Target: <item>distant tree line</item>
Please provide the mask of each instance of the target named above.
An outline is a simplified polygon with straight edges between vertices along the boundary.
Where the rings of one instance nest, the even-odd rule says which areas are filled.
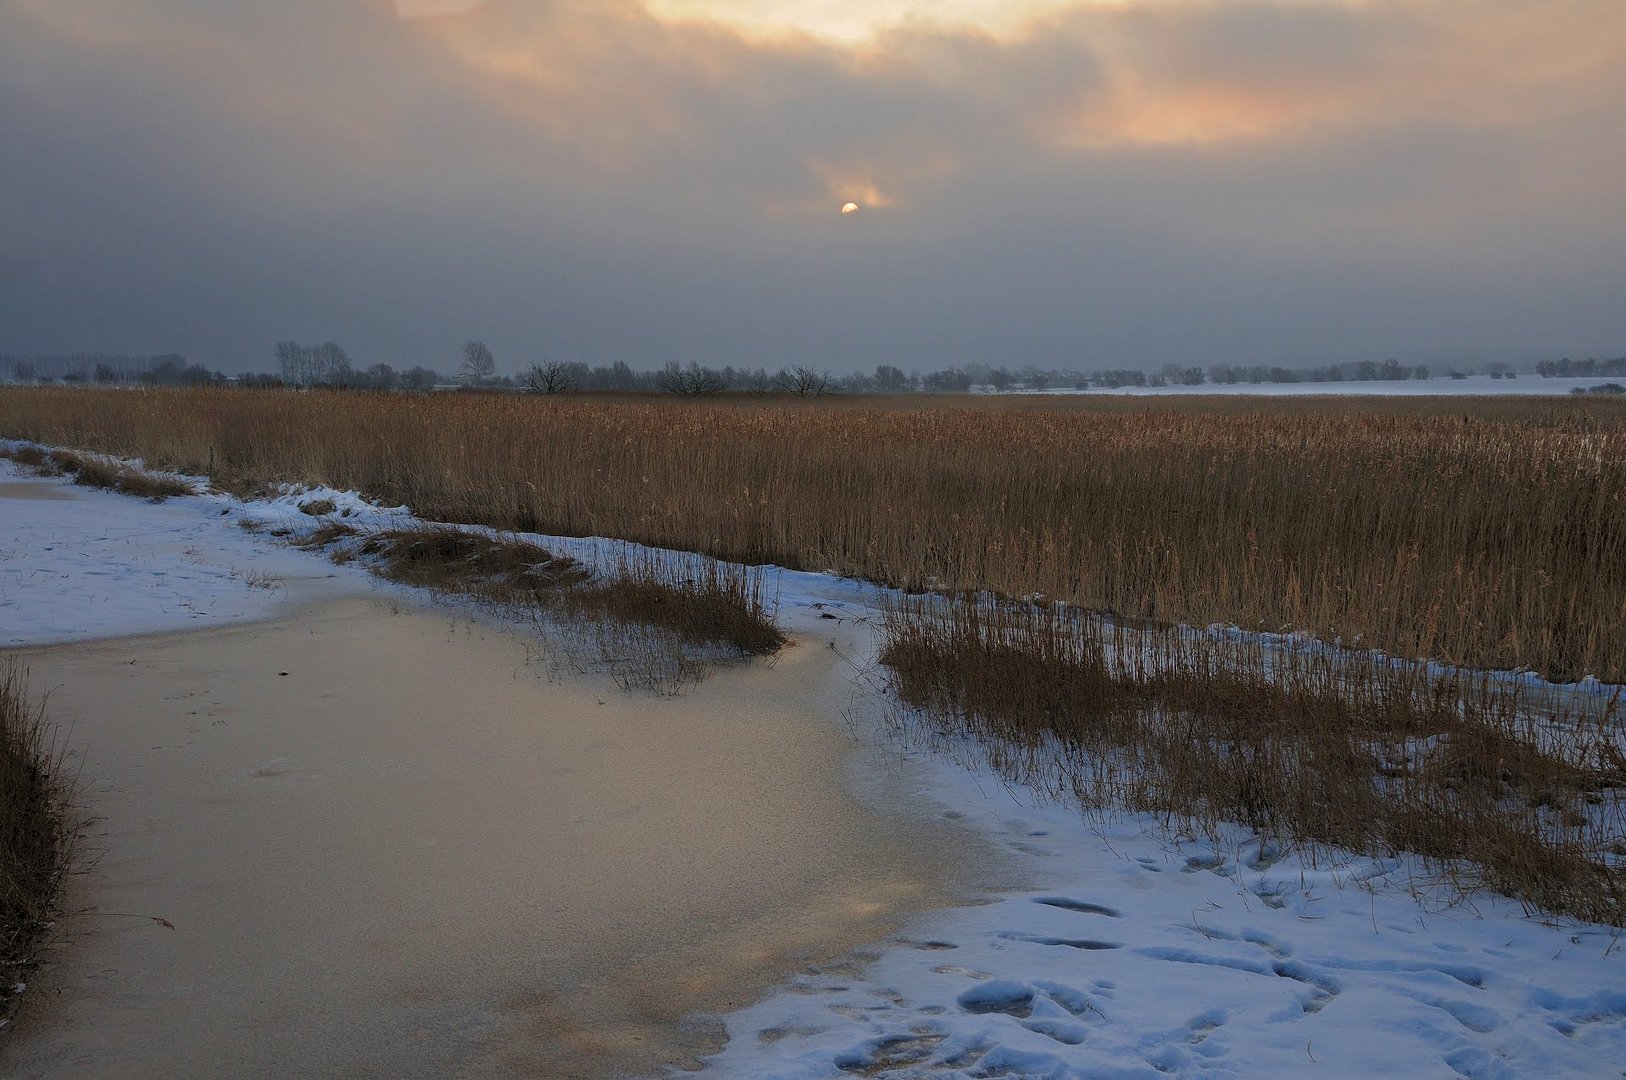
[[[274,371],[228,376],[174,354],[143,356],[92,353],[34,356],[0,353],[0,381],[180,386],[221,384],[252,388],[323,388],[386,391],[425,391],[460,387],[541,394],[586,393],[640,393],[691,396],[726,394],[820,397],[835,394],[962,393],[1219,385],[1421,381],[1437,377],[1428,365],[1366,360],[1303,368],[1220,363],[1208,365],[1166,364],[1157,369],[1115,368],[1086,372],[1025,366],[1018,368],[972,363],[924,372],[906,371],[897,365],[881,364],[870,370],[837,375],[826,369],[802,365],[774,369],[671,362],[657,369],[637,369],[621,361],[602,366],[567,360],[538,360],[516,374],[499,374],[496,356],[482,341],[470,340],[461,347],[454,376],[423,365],[399,370],[385,362],[360,367],[337,342],[306,344],[286,339],[273,344]],[[1626,357],[1610,359],[1544,360],[1534,366],[1541,377],[1568,378],[1626,376]],[[1518,377],[1505,362],[1491,361],[1468,367],[1446,367],[1439,375],[1456,380],[1480,373],[1497,379]]]
[[[226,381],[225,376],[202,365],[189,363],[178,354],[148,356],[96,353],[26,356],[0,353],[0,376],[19,382],[61,382],[67,384],[138,384],[172,386],[201,385]]]
[[[1587,378],[1609,376],[1626,376],[1626,356],[1607,359],[1590,358],[1582,360],[1572,360],[1568,358],[1540,361],[1536,366],[1537,373],[1543,377],[1566,378]]]

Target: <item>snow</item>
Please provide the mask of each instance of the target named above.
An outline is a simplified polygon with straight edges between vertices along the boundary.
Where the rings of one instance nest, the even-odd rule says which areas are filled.
[[[731,1039],[706,1070],[723,1077],[1031,1077],[1290,1076],[1589,1077],[1621,1075],[1626,1058],[1626,940],[1610,928],[1530,915],[1512,900],[1482,893],[1450,907],[1416,860],[1303,855],[1236,828],[1215,839],[1174,839],[1149,815],[1088,818],[994,777],[966,746],[960,762],[904,744],[861,757],[856,785],[879,803],[925,798],[941,815],[971,825],[1009,858],[1012,887],[974,904],[918,915],[892,937],[847,960],[805,970],[764,999],[722,1018]],[[293,490],[254,503],[212,493],[156,504],[40,478],[0,461],[0,483],[69,492],[71,499],[0,497],[0,645],[15,646],[174,629],[269,617],[283,604],[340,590],[383,588],[356,566],[341,567],[275,540],[272,530],[308,531],[318,522],[299,505],[324,498],[355,524],[400,523],[407,511],[372,506],[351,492]],[[833,575],[773,570],[769,586],[786,630],[804,640],[827,641],[851,662],[855,726],[882,739],[886,706],[871,681],[880,589]],[[551,549],[602,566],[634,546],[601,538],[526,537]]]
[[[726,1019],[731,1041],[711,1065],[722,1076],[808,1078],[851,1074],[900,1077],[1373,1075],[1497,1077],[1618,1075],[1626,1056],[1626,946],[1610,928],[1537,920],[1503,897],[1475,896],[1472,905],[1446,908],[1427,902],[1428,883],[1409,860],[1340,859],[1316,865],[1237,830],[1217,840],[1170,841],[1150,818],[1131,815],[1089,828],[1076,813],[1002,787],[990,777],[938,762],[933,789],[946,814],[962,814],[1030,862],[1039,886],[998,895],[991,904],[926,915],[874,949],[863,971],[810,969],[782,991]]]
[[[284,605],[341,592],[379,589],[381,585],[358,567],[340,568],[278,542],[272,530],[308,530],[317,520],[298,510],[299,503],[326,498],[354,511],[358,520],[387,520],[393,512],[369,506],[355,494],[316,489],[249,504],[221,494],[203,494],[156,503],[69,483],[61,478],[42,478],[8,460],[0,459],[0,485],[37,492],[25,497],[0,495],[0,648],[153,633],[271,617]],[[260,527],[254,533],[240,527],[244,520]]]
[[[1244,396],[1367,395],[1404,397],[1449,396],[1568,395],[1572,389],[1588,390],[1599,385],[1623,380],[1611,377],[1574,378],[1543,378],[1530,373],[1513,378],[1494,379],[1487,375],[1473,375],[1458,379],[1441,376],[1425,380],[1214,384],[1105,388],[1084,389],[1054,388],[1041,391],[1015,391],[1021,393],[1070,395],[1171,396],[1184,395],[1223,396]]]

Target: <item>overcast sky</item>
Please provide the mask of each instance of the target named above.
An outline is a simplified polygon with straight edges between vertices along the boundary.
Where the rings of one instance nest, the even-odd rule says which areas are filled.
[[[1083,369],[1191,362],[1626,353],[1626,9],[1620,0],[869,0],[261,0],[0,0],[0,352],[175,352],[223,370],[272,369],[274,339],[338,340],[359,364],[455,366],[462,341],[482,337],[508,372],[543,357],[656,366],[670,359],[737,364],[933,368],[970,361]]]

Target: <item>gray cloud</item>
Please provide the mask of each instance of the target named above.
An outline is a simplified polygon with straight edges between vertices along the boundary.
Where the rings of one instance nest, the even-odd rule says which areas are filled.
[[[0,0],[0,351],[177,351],[224,368],[268,367],[273,338],[335,338],[363,362],[452,364],[460,341],[482,335],[508,367],[542,354],[653,365],[674,358],[736,363],[935,366],[968,360],[1073,365],[1621,347],[1626,178],[1626,37],[1607,0],[1518,3],[1499,9],[1435,0],[1317,6],[1252,3],[1083,7],[1039,20],[1015,38],[915,27],[855,49],[806,39],[753,42],[714,25],[663,23],[629,2],[495,0],[455,20],[398,20],[387,2],[240,5],[178,0]],[[869,205],[848,219],[834,211],[849,196]]]

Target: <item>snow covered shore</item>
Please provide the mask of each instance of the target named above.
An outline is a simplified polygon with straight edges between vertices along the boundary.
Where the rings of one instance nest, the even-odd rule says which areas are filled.
[[[1325,857],[1317,864],[1243,832],[1176,843],[1149,817],[1128,815],[1092,824],[986,772],[899,748],[911,783],[937,802],[944,816],[974,826],[1013,859],[1028,887],[990,897],[990,903],[921,915],[902,932],[842,962],[810,969],[757,1003],[722,1018],[731,1040],[707,1067],[725,1076],[807,1078],[853,1074],[903,1077],[1373,1075],[1496,1077],[1620,1075],[1626,1056],[1626,940],[1608,928],[1531,916],[1507,899],[1483,894],[1453,908],[1435,904],[1415,862]],[[0,616],[0,647],[101,637],[267,617],[285,599],[375,588],[365,574],[283,546],[269,532],[314,525],[298,505],[325,497],[361,525],[401,518],[344,492],[308,492],[252,504],[213,494],[152,506],[123,496],[74,489],[72,499],[18,497],[9,486],[61,487],[0,463]],[[777,572],[781,624],[805,646],[828,644],[861,669],[875,648],[875,588],[826,575]],[[537,543],[590,560],[614,551],[614,541],[538,537]],[[853,780],[875,802],[905,776],[869,762]],[[863,717],[875,707],[859,692],[852,707],[856,726],[878,739],[882,731]]]

